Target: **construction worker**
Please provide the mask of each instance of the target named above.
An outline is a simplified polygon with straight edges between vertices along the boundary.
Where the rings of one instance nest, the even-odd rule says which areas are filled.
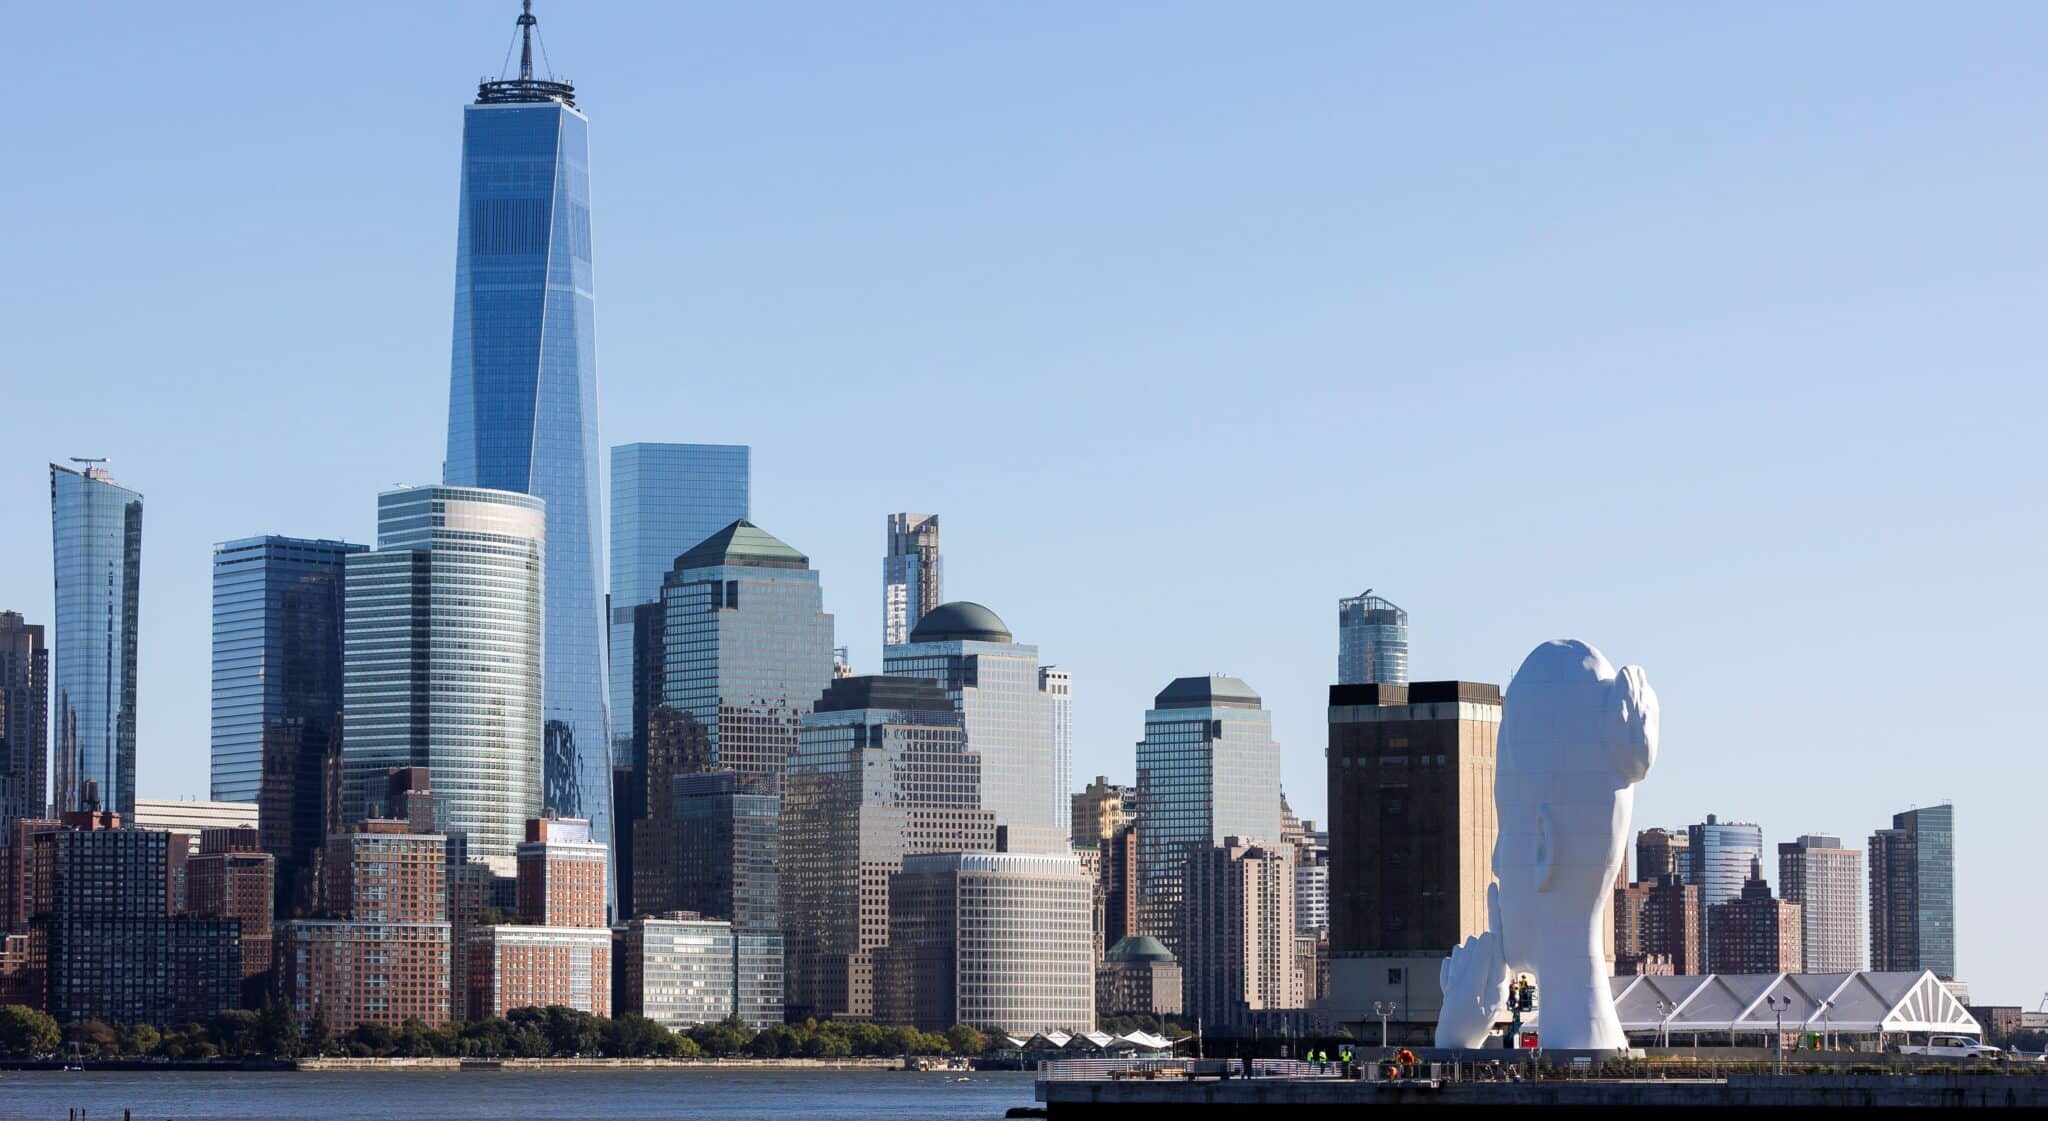
[[[1353,1058],[1351,1047],[1347,1044],[1340,1046],[1339,1057],[1341,1073],[1343,1077],[1347,1078],[1351,1077]]]

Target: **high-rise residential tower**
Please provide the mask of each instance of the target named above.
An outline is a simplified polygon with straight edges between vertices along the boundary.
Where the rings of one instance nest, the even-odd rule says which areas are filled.
[[[1717,971],[1719,967],[1713,959],[1713,908],[1715,904],[1733,901],[1740,898],[1752,867],[1764,854],[1761,828],[1750,823],[1720,821],[1710,813],[1704,822],[1688,826],[1687,867],[1685,880],[1699,888],[1700,946],[1706,955],[1705,972]]]
[[[1278,845],[1283,830],[1279,779],[1280,751],[1259,695],[1240,678],[1218,675],[1176,678],[1156,695],[1153,708],[1145,714],[1144,737],[1136,747],[1140,897],[1139,933],[1153,935],[1183,959],[1184,885],[1188,861],[1233,836]]]
[[[264,849],[276,858],[276,883],[281,904],[310,902],[309,874],[330,823],[324,820],[325,765],[340,729],[345,558],[368,547],[336,541],[264,536],[216,544],[213,561],[211,799],[259,804]]]
[[[512,875],[526,820],[541,814],[544,505],[539,498],[508,491],[440,486],[396,490],[379,495],[378,548],[347,559],[343,668],[342,814],[346,826],[372,816],[390,770],[427,767],[451,832],[466,835],[469,857],[489,863],[499,875]]]
[[[888,515],[887,548],[884,565],[884,648],[908,642],[922,619],[943,602],[938,515],[905,512]]]
[[[55,754],[52,804],[59,813],[82,809],[85,782],[96,783],[99,808],[126,815],[133,811],[136,758],[136,679],[143,496],[116,484],[102,461],[88,460],[81,470],[50,464],[56,613],[51,740]]]
[[[1687,831],[1661,828],[1648,828],[1639,831],[1636,840],[1636,867],[1634,881],[1640,883],[1653,883],[1665,875],[1690,876],[1690,866],[1688,853],[1689,835]]]
[[[48,654],[43,625],[28,624],[19,612],[0,611],[0,844],[10,833],[12,821],[42,819],[47,808],[48,756],[46,735],[48,698]]]
[[[1785,902],[1800,904],[1803,969],[1817,974],[1863,970],[1866,950],[1863,852],[1844,848],[1838,836],[1812,834],[1778,845],[1780,893]]]
[[[1185,877],[1182,968],[1186,1014],[1213,1025],[1243,1026],[1258,1012],[1301,1008],[1305,1006],[1304,977],[1295,953],[1294,846],[1227,837],[1221,845],[1196,848],[1188,861]]]
[[[599,452],[586,117],[576,108],[571,83],[534,77],[532,65],[534,18],[529,10],[519,18],[523,53],[518,78],[483,82],[464,116],[448,443],[443,482],[451,486],[521,492],[545,501],[546,562],[543,803],[555,813],[589,819],[598,842],[610,845],[612,828],[599,489]],[[534,807],[521,807],[513,816],[530,816]]]
[[[1069,794],[1053,748],[1052,698],[1041,689],[1037,647],[1017,642],[996,613],[979,604],[964,601],[943,604],[926,614],[903,644],[889,646],[884,651],[886,674],[934,679],[964,717],[968,748],[981,756],[981,807],[993,811],[1007,838],[1008,852],[1063,853],[1070,851],[1067,821]]]
[[[1056,826],[1064,833],[1072,831],[1072,796],[1069,792],[1072,773],[1072,674],[1059,666],[1042,666],[1039,671],[1039,689],[1047,699],[1054,773],[1052,797],[1052,811]]]
[[[1929,970],[1945,981],[1956,978],[1954,927],[1954,806],[1943,804],[1894,814],[1892,828],[1875,832],[1869,842],[1870,969],[1882,971]]]
[[[1368,589],[1364,594],[1339,600],[1339,684],[1373,684],[1404,685],[1408,683],[1408,616],[1405,611]]]

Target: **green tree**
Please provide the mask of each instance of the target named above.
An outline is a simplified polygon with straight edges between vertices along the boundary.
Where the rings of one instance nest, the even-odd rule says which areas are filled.
[[[318,1056],[326,1055],[334,1043],[334,1033],[323,1006],[316,1005],[312,1019],[306,1030],[303,1042],[303,1051],[307,1054]]]
[[[224,1054],[234,1058],[256,1054],[260,1046],[260,1037],[258,1031],[258,1012],[242,1009],[230,1009],[214,1014],[207,1023],[207,1030]]]
[[[154,1053],[162,1044],[163,1036],[154,1026],[147,1024],[134,1024],[129,1026],[122,1032],[122,1045],[125,1052],[132,1055],[143,1056]]]
[[[294,1059],[301,1053],[302,1037],[295,1017],[285,1008],[266,997],[257,1014],[257,1020],[254,1030],[254,1044],[259,1053],[280,1059]]]
[[[956,1024],[945,1032],[948,1049],[952,1054],[963,1056],[978,1056],[987,1049],[989,1042],[988,1037],[978,1030],[963,1024]]]
[[[119,1053],[120,1039],[114,1028],[100,1020],[89,1020],[69,1025],[65,1030],[66,1041],[77,1044],[83,1050],[95,1055],[111,1056]]]
[[[55,1020],[42,1010],[24,1005],[0,1005],[0,1052],[12,1056],[33,1056],[54,1051],[62,1041],[62,1035]]]
[[[695,1040],[686,1035],[680,1034],[672,1034],[670,1038],[670,1048],[669,1057],[684,1059],[697,1059],[703,1057],[704,1052]]]

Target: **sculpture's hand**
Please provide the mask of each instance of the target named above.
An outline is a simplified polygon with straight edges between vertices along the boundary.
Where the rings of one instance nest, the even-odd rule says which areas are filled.
[[[1491,930],[1466,939],[1440,967],[1440,983],[1443,999],[1435,1045],[1448,1048],[1482,1048],[1495,1021],[1506,1005],[1509,974],[1498,932]]]

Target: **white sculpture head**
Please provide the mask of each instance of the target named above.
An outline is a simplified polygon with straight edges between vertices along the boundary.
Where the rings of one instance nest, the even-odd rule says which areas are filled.
[[[1640,666],[1616,670],[1597,649],[1577,640],[1557,640],[1536,647],[1509,684],[1497,744],[1496,807],[1500,826],[1492,862],[1498,885],[1498,915],[1493,922],[1508,969],[1536,973],[1543,1041],[1548,1048],[1620,1048],[1626,1044],[1612,1006],[1601,931],[1629,832],[1634,786],[1654,765],[1658,736],[1658,702]]]
[[[1639,666],[1616,670],[1599,651],[1580,641],[1545,642],[1529,655],[1510,683],[1497,740],[1495,798],[1499,830],[1492,860],[1496,881],[1488,891],[1489,929],[1456,947],[1439,972],[1444,999],[1435,1037],[1441,1047],[1473,1048],[1483,1045],[1506,1004],[1511,973],[1535,973],[1542,1043],[1552,1049],[1615,1050],[1627,1045],[1612,1003],[1602,930],[1629,832],[1634,786],[1655,764],[1659,719],[1657,698]]]

